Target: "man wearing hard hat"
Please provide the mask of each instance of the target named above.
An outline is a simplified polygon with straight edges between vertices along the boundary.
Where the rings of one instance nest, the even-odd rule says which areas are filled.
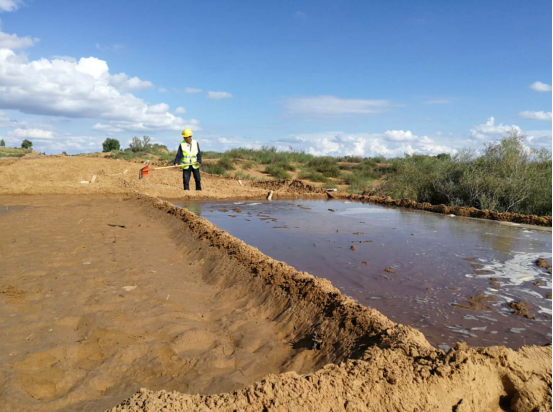
[[[201,190],[201,181],[199,168],[202,161],[202,155],[197,141],[192,139],[192,133],[191,129],[184,129],[181,135],[184,139],[179,146],[174,163],[175,166],[180,166],[183,170],[183,176],[184,190],[190,190],[189,185],[191,175],[191,171],[193,173],[195,182],[196,190]]]

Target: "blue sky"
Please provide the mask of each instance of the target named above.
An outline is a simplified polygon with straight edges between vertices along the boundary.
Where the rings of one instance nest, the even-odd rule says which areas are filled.
[[[513,127],[528,136],[527,145],[551,150],[551,1],[524,1],[290,1],[132,1],[0,0],[0,135],[10,146],[19,145],[24,138],[32,140],[36,149],[49,153],[98,151],[106,137],[118,138],[125,147],[133,136],[147,135],[173,149],[178,145],[182,128],[191,127],[203,150],[223,151],[233,147],[258,147],[266,145],[327,155],[400,156],[406,153],[452,153],[463,147],[478,148],[505,135]]]

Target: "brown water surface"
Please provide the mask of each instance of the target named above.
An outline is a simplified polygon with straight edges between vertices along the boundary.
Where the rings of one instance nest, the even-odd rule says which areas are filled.
[[[316,276],[328,279],[345,294],[366,306],[375,308],[393,320],[420,329],[431,343],[446,349],[459,340],[475,346],[503,345],[514,348],[529,344],[546,344],[551,342],[551,300],[545,298],[551,291],[551,274],[535,266],[534,261],[541,256],[551,262],[551,229],[444,215],[344,201],[291,200],[287,201],[207,202],[173,203],[191,210],[266,254]],[[532,319],[515,316],[508,303],[524,301],[530,305]]]

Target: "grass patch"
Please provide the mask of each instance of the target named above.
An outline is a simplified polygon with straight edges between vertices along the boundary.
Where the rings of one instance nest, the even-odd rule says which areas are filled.
[[[27,154],[32,153],[31,149],[9,148],[0,147],[0,157],[10,157],[17,158],[22,157]]]

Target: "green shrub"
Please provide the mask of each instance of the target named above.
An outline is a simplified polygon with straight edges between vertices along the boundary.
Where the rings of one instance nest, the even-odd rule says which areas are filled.
[[[551,153],[544,149],[540,151],[529,149],[524,144],[523,137],[515,129],[505,138],[487,145],[482,155],[478,156],[476,152],[469,150],[462,150],[452,157],[443,156],[437,157],[421,155],[409,156],[403,159],[393,159],[392,164],[396,171],[386,180],[383,191],[393,197],[398,198],[407,197],[420,202],[428,202],[434,204],[445,204],[527,214],[551,215],[551,178],[552,174]]]
[[[308,169],[301,172],[298,177],[300,179],[309,180],[313,182],[323,182],[323,183],[328,181],[328,178],[326,177],[321,173],[311,169]]]
[[[241,171],[237,171],[236,173],[235,171],[234,177],[243,180],[260,180],[256,177],[253,177]]]
[[[231,158],[224,156],[226,157],[222,157],[219,159],[217,164],[225,170],[234,170],[235,168],[233,164],[233,162]]]
[[[327,177],[340,177],[341,172],[338,166],[336,166],[337,160],[331,157],[326,156],[324,157],[317,157],[308,162],[307,166],[312,169],[322,174]]]
[[[265,170],[265,172],[272,176],[276,179],[290,179],[291,175],[279,165],[268,165]]]
[[[226,176],[228,175],[227,170],[218,163],[214,163],[216,164],[202,164],[201,169],[203,172],[211,174],[215,174],[219,175]]]
[[[243,169],[245,170],[249,170],[253,168],[254,167],[254,163],[250,161],[246,161],[242,166]]]

